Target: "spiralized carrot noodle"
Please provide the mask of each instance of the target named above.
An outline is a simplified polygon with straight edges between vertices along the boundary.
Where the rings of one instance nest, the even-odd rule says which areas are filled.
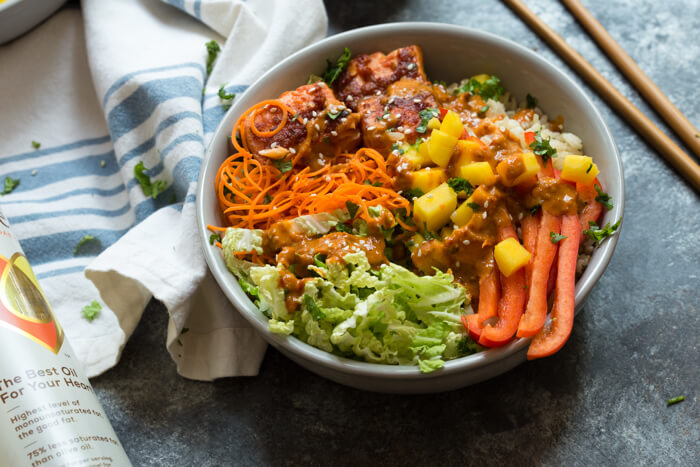
[[[266,229],[276,222],[292,219],[303,215],[329,212],[346,207],[346,201],[359,205],[360,217],[369,218],[368,207],[382,206],[391,212],[403,208],[409,215],[412,204],[394,190],[394,178],[387,172],[395,163],[394,159],[385,160],[383,156],[373,149],[363,148],[352,154],[340,154],[332,161],[314,172],[308,167],[293,166],[288,172],[281,172],[267,159],[253,156],[246,148],[245,135],[241,133],[241,144],[234,143],[239,152],[226,159],[219,168],[215,183],[219,206],[229,226],[233,227]],[[246,113],[254,117],[256,110],[271,102],[265,100]],[[402,221],[402,227],[416,230]],[[237,126],[245,121],[240,119]]]

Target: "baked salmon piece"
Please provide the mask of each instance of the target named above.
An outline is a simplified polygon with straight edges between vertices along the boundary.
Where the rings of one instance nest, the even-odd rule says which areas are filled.
[[[282,121],[282,110],[274,105],[268,105],[257,111],[253,118],[248,118],[245,125],[245,138],[251,153],[271,159],[281,160],[299,154],[314,169],[324,165],[327,159],[335,157],[339,153],[352,152],[359,146],[361,139],[359,125],[360,115],[350,110],[340,101],[335,96],[324,82],[305,85],[281,95],[279,100],[292,110],[288,114],[286,122],[280,130],[271,136],[261,136],[252,130],[253,119],[258,133],[269,132],[277,128]]]
[[[368,55],[359,55],[350,60],[347,67],[340,76],[336,83],[337,97],[353,110],[358,110],[360,102],[363,98],[384,93],[388,86],[404,77],[427,83],[428,81],[424,71],[422,50],[417,46],[413,45],[394,50],[388,54],[378,52]]]
[[[390,152],[394,143],[406,142],[412,145],[422,134],[417,130],[423,119],[420,112],[428,108],[437,108],[438,104],[433,94],[433,89],[430,84],[419,80],[404,78],[391,84],[383,95],[366,97],[359,104],[359,110],[362,120],[362,133],[364,145],[373,148],[385,155]]]

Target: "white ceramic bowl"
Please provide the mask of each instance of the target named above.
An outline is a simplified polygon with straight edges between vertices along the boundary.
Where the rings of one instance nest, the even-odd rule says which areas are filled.
[[[517,339],[505,346],[447,362],[443,369],[426,374],[420,373],[417,367],[371,364],[338,357],[308,345],[292,337],[283,336],[269,332],[266,318],[256,308],[240,288],[234,276],[227,271],[220,250],[209,245],[206,224],[223,225],[219,212],[213,187],[217,168],[228,155],[228,137],[235,121],[242,112],[260,100],[278,97],[283,92],[305,84],[310,73],[321,74],[326,67],[326,59],[337,57],[346,46],[355,54],[388,51],[415,43],[423,49],[426,73],[430,79],[451,82],[479,73],[487,73],[499,76],[505,88],[522,101],[528,92],[537,97],[541,108],[551,116],[562,114],[565,119],[565,129],[582,137],[586,154],[592,155],[601,171],[600,179],[614,200],[614,210],[606,213],[604,221],[614,221],[622,216],[624,205],[624,184],[621,161],[611,134],[594,105],[579,86],[564,73],[533,52],[510,41],[482,31],[444,24],[422,23],[396,23],[358,29],[330,37],[304,49],[286,59],[269,71],[240,96],[224,118],[209,147],[202,165],[197,196],[197,207],[201,241],[209,267],[222,289],[234,305],[271,345],[308,370],[343,384],[367,390],[394,393],[422,393],[446,391],[476,383],[503,373],[524,361],[529,339]],[[585,299],[608,265],[617,241],[616,234],[595,251],[588,267],[576,286],[576,307],[579,311]]]
[[[19,36],[30,30],[52,14],[65,3],[66,0],[6,0],[0,3],[0,45]]]

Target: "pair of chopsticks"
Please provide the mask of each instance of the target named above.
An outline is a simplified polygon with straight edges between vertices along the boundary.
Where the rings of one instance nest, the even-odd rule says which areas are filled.
[[[690,157],[623,95],[577,52],[570,46],[520,0],[502,0],[526,23],[539,35],[614,109],[646,139],[696,190],[700,191],[700,166]],[[670,101],[624,50],[615,41],[589,11],[585,9],[578,0],[561,0],[563,3],[628,79],[684,142],[693,150],[696,155],[700,157],[700,133]]]

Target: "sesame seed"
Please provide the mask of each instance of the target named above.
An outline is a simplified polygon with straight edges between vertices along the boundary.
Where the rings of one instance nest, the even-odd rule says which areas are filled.
[[[348,118],[344,117],[342,119],[341,117],[341,122],[344,123],[348,120],[346,119]]]
[[[456,267],[460,267],[461,264],[460,261],[456,261],[455,264]]]
[[[276,113],[277,111],[277,107],[271,107],[270,110],[271,113]]]
[[[276,148],[278,145],[278,143],[277,142],[273,142],[270,147],[272,148]]]
[[[412,101],[415,103],[420,103],[422,102],[421,99],[417,98],[416,98]]]
[[[320,82],[318,85],[318,86],[323,87],[325,86],[325,82]]]
[[[317,124],[314,125],[314,126],[317,131],[320,131],[320,126]]]
[[[331,133],[332,136],[337,136],[338,133],[336,132],[338,131],[332,130]]]
[[[388,104],[390,104],[388,105],[393,104],[395,98],[393,96],[389,99]]]
[[[521,212],[520,212],[518,218],[520,221],[523,217],[523,213]]]
[[[417,255],[419,257],[421,256],[422,252],[419,248]]]
[[[347,101],[351,101],[353,100],[353,96],[352,95],[348,95],[346,99]]]
[[[470,240],[466,239],[462,242],[464,245],[468,245],[470,244]]]
[[[416,68],[416,64],[412,63],[411,63],[407,65],[407,69],[412,70]]]
[[[375,126],[371,126],[366,129],[369,131],[371,131],[375,129]]]
[[[105,160],[101,160],[100,165],[101,167],[105,167],[106,166],[106,162]]]
[[[426,199],[432,199],[433,197],[433,195],[429,193],[429,194],[426,195]]]
[[[483,219],[486,219],[487,215],[487,212],[484,212],[482,216]]]
[[[304,118],[303,120],[303,124],[306,125],[308,122],[308,118]]]
[[[395,114],[395,118],[399,119],[400,117],[401,119],[401,114],[399,113],[397,114]]]
[[[323,153],[319,153],[319,157],[321,158],[325,158],[324,157]]]
[[[404,131],[405,134],[409,134],[413,131],[410,128],[405,130]]]
[[[454,224],[453,227],[454,230],[456,230],[460,227],[458,225]]]
[[[292,154],[296,154],[296,150],[294,148],[290,148],[289,151]]]
[[[313,117],[317,117],[318,115],[316,111],[314,111],[316,110],[312,111],[312,115]]]
[[[488,207],[489,202],[487,199],[484,203],[483,207],[486,208]]]
[[[37,169],[33,169],[35,170],[32,170],[31,175],[34,176],[37,174]]]
[[[381,90],[377,90],[375,94],[379,96],[380,95],[382,94]]]

